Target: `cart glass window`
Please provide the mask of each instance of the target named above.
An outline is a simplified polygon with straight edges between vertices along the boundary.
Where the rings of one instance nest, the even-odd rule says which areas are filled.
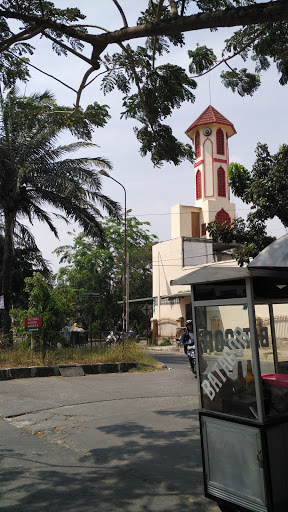
[[[257,332],[259,355],[261,374],[267,374],[274,373],[275,369],[273,349],[271,331],[270,317],[269,313],[269,309],[268,305],[255,305],[256,328]]]
[[[288,303],[284,304],[273,304],[273,312],[275,331],[276,344],[278,363],[278,373],[283,374],[288,374]]]
[[[208,300],[219,299],[242,298],[246,298],[246,291],[245,280],[231,280],[229,281],[221,281],[194,285],[194,297],[195,301]]]
[[[281,413],[288,414],[288,315],[288,304],[273,304],[273,320],[275,332],[275,354],[273,350],[271,331],[271,320],[269,314],[269,309],[267,305],[255,305],[256,323],[262,380],[265,412],[269,416]],[[277,367],[277,359],[278,361],[278,370]]]
[[[252,419],[258,419],[250,337],[247,305],[241,305],[195,307],[198,345],[200,380],[202,407],[207,410],[211,410]],[[204,321],[205,317],[207,327],[203,329]]]
[[[254,297],[257,301],[257,299],[288,299],[288,278],[263,277],[254,277],[253,280]]]

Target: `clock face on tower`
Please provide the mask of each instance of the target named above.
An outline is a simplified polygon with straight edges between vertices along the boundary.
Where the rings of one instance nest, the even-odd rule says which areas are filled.
[[[213,131],[209,128],[206,128],[203,130],[203,134],[206,136],[210,135],[212,132]]]

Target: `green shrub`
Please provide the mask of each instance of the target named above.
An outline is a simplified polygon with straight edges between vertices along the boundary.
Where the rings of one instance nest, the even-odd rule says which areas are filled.
[[[160,342],[160,346],[171,346],[172,344],[170,340],[168,339],[163,339],[161,343]]]

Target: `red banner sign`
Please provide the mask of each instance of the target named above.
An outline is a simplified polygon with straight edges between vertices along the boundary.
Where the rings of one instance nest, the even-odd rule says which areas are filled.
[[[38,330],[41,326],[41,317],[26,317],[25,320],[25,329],[30,330]]]

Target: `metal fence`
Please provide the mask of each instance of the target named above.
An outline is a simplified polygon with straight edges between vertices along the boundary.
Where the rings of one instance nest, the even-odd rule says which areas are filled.
[[[49,331],[45,331],[45,338],[48,345],[61,347],[69,346],[79,346],[86,345],[91,343],[100,345],[105,343],[109,333],[109,331],[94,331],[86,330],[84,331],[73,331],[69,332]],[[14,333],[4,336],[0,334],[0,342],[17,344],[25,342],[28,343],[31,341],[37,344],[43,338],[41,333],[27,333],[23,336],[18,336]]]
[[[71,330],[73,331],[45,331],[45,337],[44,341],[47,348],[52,348],[79,347],[83,346],[92,348],[94,347],[114,344],[115,340],[109,340],[110,331]],[[22,344],[32,348],[42,344],[43,340],[41,333],[37,332],[28,332],[22,336],[17,335],[12,332],[7,335],[3,335],[0,331],[0,349],[11,346],[19,347]],[[116,342],[117,343],[121,343],[123,339],[120,332]],[[126,332],[124,336],[124,341],[126,341],[127,337]]]

